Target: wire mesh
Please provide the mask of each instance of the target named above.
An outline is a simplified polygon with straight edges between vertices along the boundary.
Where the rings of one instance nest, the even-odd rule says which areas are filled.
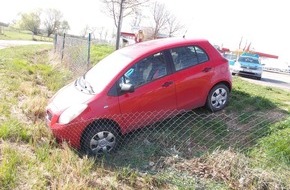
[[[290,132],[285,120],[289,123],[289,115],[282,111],[271,111],[267,112],[261,111],[233,112],[229,113],[225,111],[214,113],[202,109],[188,112],[182,111],[169,111],[147,112],[118,115],[109,115],[87,121],[79,122],[66,126],[65,133],[57,133],[58,139],[67,138],[74,144],[81,144],[77,151],[83,156],[95,156],[97,162],[103,162],[107,165],[122,168],[131,168],[141,173],[157,175],[162,179],[176,186],[208,189],[212,182],[221,184],[225,187],[235,189],[289,189],[289,159],[283,160],[281,147],[289,151]],[[277,142],[275,133],[285,128],[283,141]],[[263,142],[266,138],[269,143],[264,151]]]
[[[62,35],[57,35],[54,40],[55,40],[54,45],[55,43],[55,51],[54,53],[57,58],[70,70],[75,74],[79,74],[83,73],[88,70],[89,66],[89,45],[90,41],[88,39],[75,37],[66,35],[60,36]]]

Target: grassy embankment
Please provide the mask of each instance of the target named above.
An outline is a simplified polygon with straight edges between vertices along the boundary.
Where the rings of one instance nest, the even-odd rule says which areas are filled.
[[[0,40],[28,40],[39,41],[43,41],[52,42],[53,40],[53,34],[52,37],[43,36],[39,35],[32,35],[32,33],[30,31],[18,30],[11,28],[7,28],[3,27],[2,35],[1,33],[0,36]]]
[[[81,158],[67,146],[56,144],[45,124],[45,107],[49,98],[60,88],[76,77],[60,65],[49,65],[50,59],[51,45],[36,46],[18,47],[0,50],[0,113],[0,189],[151,189],[184,189],[195,188],[218,189],[238,189],[239,185],[243,189],[256,189],[260,188],[277,189],[290,188],[289,181],[290,152],[289,148],[290,120],[290,93],[282,90],[250,84],[235,76],[230,106],[223,112],[216,116],[201,109],[194,113],[180,116],[161,125],[169,127],[162,127],[148,135],[148,129],[132,137],[128,141],[113,158],[109,158],[111,164],[100,159],[96,161],[90,158]],[[100,56],[104,56],[111,51],[108,47],[97,46],[93,48],[92,59],[96,63]],[[171,144],[176,144],[179,152],[187,152],[178,157],[171,157],[163,151],[169,149]],[[236,148],[242,150],[237,152],[227,148],[234,144]],[[195,151],[190,152],[184,144],[190,145]],[[138,172],[138,170],[146,170],[148,174]],[[148,173],[159,171],[156,175]],[[135,139],[140,140],[137,146]],[[138,145],[146,142],[144,146]],[[208,136],[203,134],[212,134]]]

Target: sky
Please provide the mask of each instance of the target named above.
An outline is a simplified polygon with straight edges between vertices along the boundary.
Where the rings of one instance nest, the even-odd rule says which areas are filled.
[[[213,44],[229,48],[233,50],[238,48],[241,38],[243,38],[242,47],[251,42],[251,48],[257,51],[277,55],[281,61],[290,63],[290,31],[289,27],[290,9],[286,0],[266,0],[262,1],[254,0],[245,0],[241,1],[235,0],[169,0],[158,0],[166,5],[166,8],[178,18],[186,27],[186,37],[206,38]],[[114,27],[113,20],[106,16],[102,10],[102,5],[99,0],[9,0],[0,6],[0,22],[10,22],[17,18],[18,13],[32,11],[38,8],[46,9],[53,8],[60,10],[64,14],[64,19],[69,22],[71,29],[69,33],[79,35],[84,27],[88,25],[91,27],[104,27],[111,31]],[[128,25],[124,19],[123,29],[129,32]]]

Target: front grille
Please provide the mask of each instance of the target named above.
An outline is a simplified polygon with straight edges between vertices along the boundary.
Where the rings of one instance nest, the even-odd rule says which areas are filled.
[[[257,67],[253,67],[241,66],[241,68],[246,69],[255,70],[259,69]]]

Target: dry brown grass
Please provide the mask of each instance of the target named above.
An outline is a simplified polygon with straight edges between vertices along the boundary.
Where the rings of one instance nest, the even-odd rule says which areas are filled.
[[[279,189],[282,190],[290,188],[289,179],[285,178],[285,176],[290,176],[290,172],[286,170],[282,171],[286,173],[280,174],[272,170],[268,170],[253,166],[253,160],[243,154],[237,153],[231,150],[222,151],[218,150],[210,154],[206,155],[200,158],[194,158],[189,160],[185,160],[179,161],[176,159],[169,158],[165,160],[165,166],[176,169],[179,173],[186,172],[191,176],[195,176],[199,178],[204,180],[208,179],[223,183],[227,185],[231,189],[241,190],[248,189],[260,189],[275,190]]]

